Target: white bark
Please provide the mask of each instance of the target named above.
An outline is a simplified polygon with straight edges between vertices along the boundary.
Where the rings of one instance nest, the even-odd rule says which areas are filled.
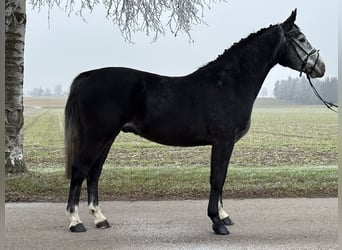
[[[23,122],[23,82],[24,60],[24,45],[25,37],[26,15],[26,0],[6,0],[5,3],[6,12],[5,31],[5,108],[6,111],[5,116],[5,141],[6,145],[5,156],[5,165],[6,173],[14,173],[27,171],[24,161],[23,152],[23,138],[22,134]]]

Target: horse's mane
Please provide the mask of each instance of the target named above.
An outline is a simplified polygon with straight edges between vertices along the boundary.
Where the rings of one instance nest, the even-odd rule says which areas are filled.
[[[214,60],[199,68],[198,71],[204,70],[207,69],[212,68],[220,64],[222,60],[225,60],[226,58],[230,58],[230,60],[234,61],[234,57],[235,58],[241,55],[241,48],[245,46],[251,42],[251,41],[260,36],[271,29],[272,28],[276,26],[277,25],[270,25],[269,27],[260,29],[260,30],[254,33],[252,33],[245,38],[243,38],[238,42],[234,43],[229,49],[223,50],[225,51]]]

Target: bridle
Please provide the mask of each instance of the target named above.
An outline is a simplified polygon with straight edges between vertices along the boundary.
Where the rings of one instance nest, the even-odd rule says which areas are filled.
[[[296,38],[292,37],[290,38],[289,39],[289,43],[302,63],[299,76],[301,77],[303,72],[306,73],[307,78],[312,89],[317,98],[319,98],[324,104],[327,108],[335,112],[338,112],[334,108],[338,109],[338,105],[335,104],[331,102],[329,102],[323,99],[313,84],[311,80],[310,74],[312,73],[317,64],[319,57],[319,51],[314,48],[313,48],[308,52],[300,43]],[[312,67],[307,69],[309,57],[316,55],[316,58]],[[304,52],[305,56],[303,58],[298,51],[298,49],[299,49]],[[288,32],[287,31],[287,35],[296,31],[297,30],[292,30]]]
[[[293,34],[294,33],[298,32],[298,28],[294,27],[294,28],[284,34],[289,39],[289,44],[293,49],[296,54],[296,55],[302,63],[300,70],[300,78],[303,72],[307,74],[311,74],[316,66],[319,58],[319,51],[314,48],[313,48],[309,51],[307,51]],[[314,63],[312,67],[307,69],[309,57],[316,55],[316,58]],[[302,57],[299,52],[300,49],[303,53],[304,51],[304,56]]]
[[[300,71],[300,76],[302,75],[303,71],[307,74],[311,74],[316,66],[319,58],[319,50],[317,50],[314,48],[312,48],[308,53],[307,51],[298,41],[296,38],[291,38],[290,40],[290,44],[294,50],[298,58],[299,58],[302,63]],[[308,59],[312,56],[316,55],[316,58],[314,63],[310,70],[310,68],[309,68],[305,71],[306,68],[308,63]],[[304,52],[305,56],[303,57],[302,58],[297,49],[297,48],[298,48]],[[297,46],[297,47],[295,46],[296,44]]]

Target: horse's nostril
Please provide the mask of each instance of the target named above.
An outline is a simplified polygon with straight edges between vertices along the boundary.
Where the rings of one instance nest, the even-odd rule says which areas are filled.
[[[317,64],[312,74],[311,73],[311,77],[316,78],[323,77],[325,73],[325,65],[323,61],[321,59]]]
[[[321,74],[322,72],[321,76],[323,76],[325,73],[326,67],[325,69],[325,65],[322,61],[321,66]]]

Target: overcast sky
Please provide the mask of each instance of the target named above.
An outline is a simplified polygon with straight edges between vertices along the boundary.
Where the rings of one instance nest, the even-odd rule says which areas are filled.
[[[56,8],[52,12],[50,18],[50,26],[48,23],[47,10],[43,9],[39,13],[28,4],[27,9],[27,22],[25,56],[24,92],[38,87],[54,89],[56,85],[61,84],[65,90],[69,88],[71,81],[80,72],[96,68],[111,66],[124,66],[166,75],[182,75],[190,73],[215,58],[234,43],[254,32],[270,25],[279,23],[285,20],[294,8],[298,9],[296,22],[313,46],[318,49],[326,64],[326,76],[337,76],[338,66],[337,40],[338,30],[338,4],[337,0],[324,1],[320,0],[288,0],[284,1],[264,0],[229,0],[225,3],[212,4],[211,9],[204,9],[204,19],[208,25],[203,24],[194,26],[191,35],[194,41],[190,43],[187,35],[179,34],[176,38],[169,32],[164,36],[160,36],[156,42],[152,42],[153,36],[148,37],[142,33],[136,33],[133,37],[134,44],[126,43],[118,30],[105,16],[105,12],[100,6],[92,13],[86,16],[87,23],[77,16],[72,15],[68,17],[62,10]],[[287,79],[289,75],[295,77],[299,74],[294,71],[277,65],[270,73],[264,83],[270,92],[275,81],[279,79]]]

